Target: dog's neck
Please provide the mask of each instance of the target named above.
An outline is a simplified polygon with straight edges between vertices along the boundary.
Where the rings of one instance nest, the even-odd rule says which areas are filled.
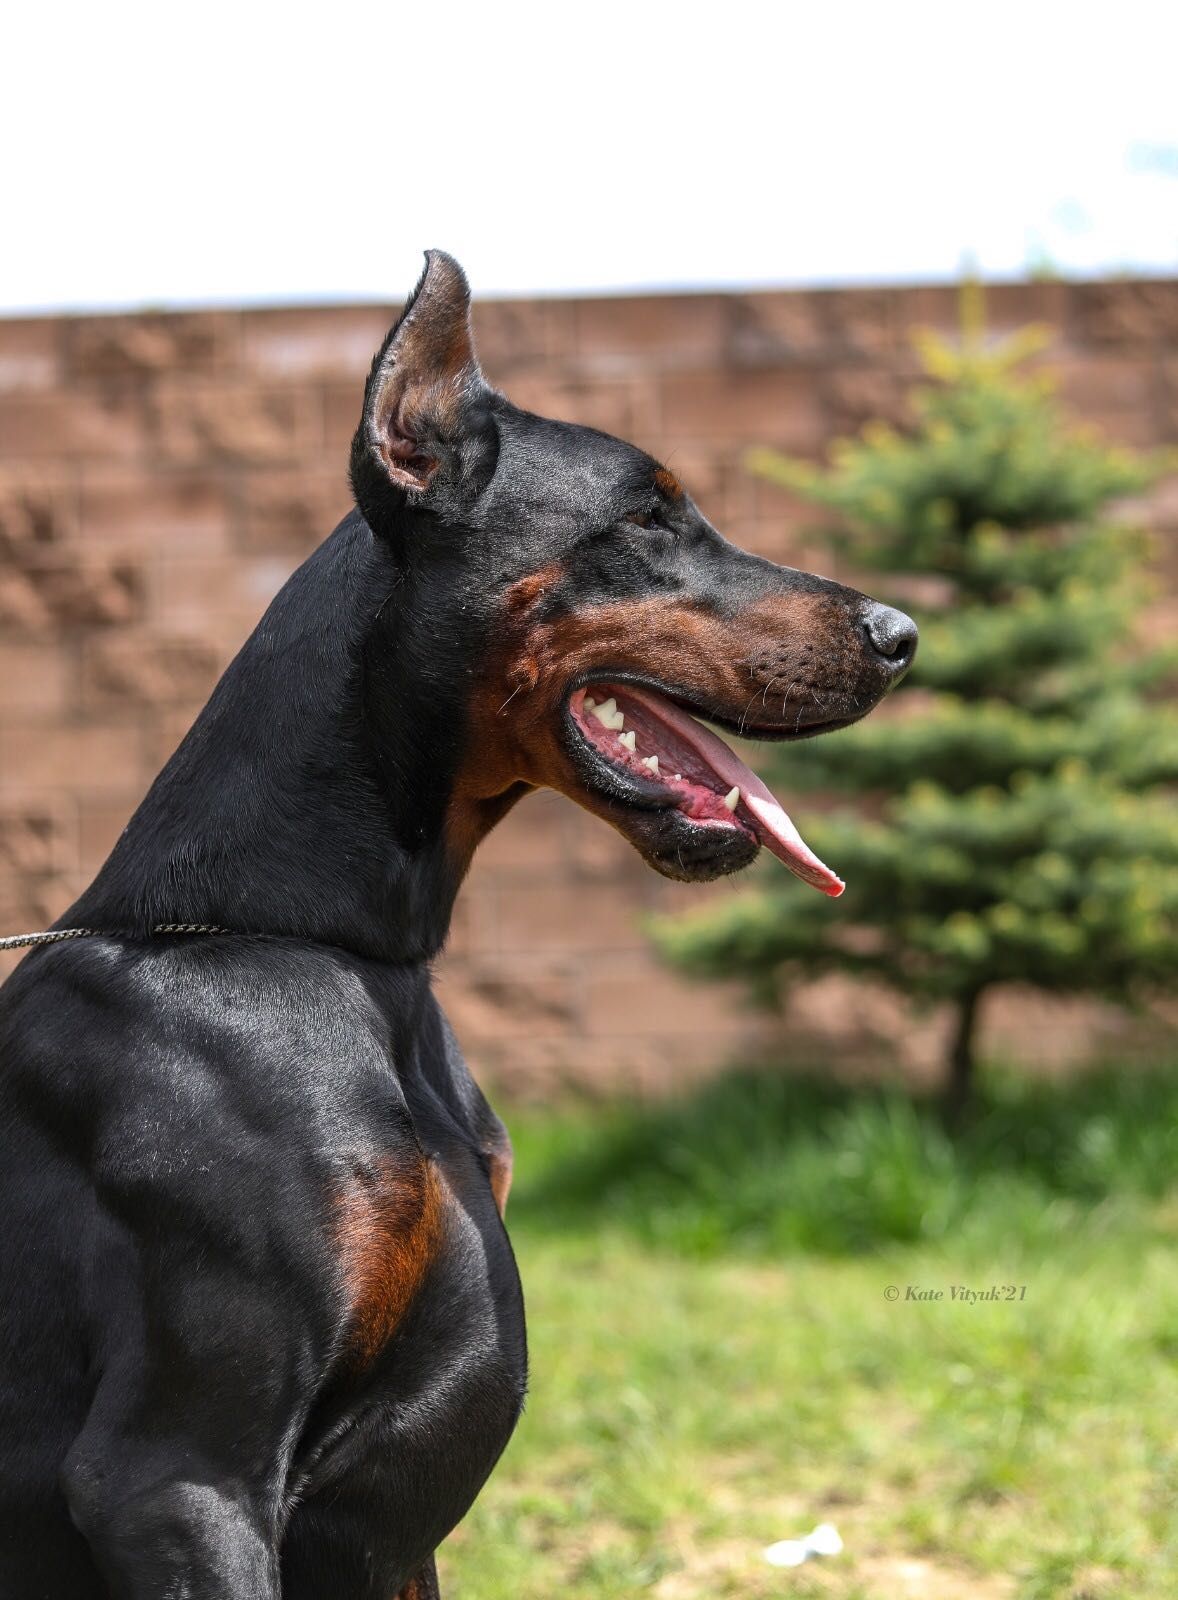
[[[428,961],[444,943],[456,894],[468,862],[446,847],[446,812],[463,726],[462,681],[446,631],[439,641],[407,574],[357,513],[350,516],[288,582],[226,673],[192,729],[156,780],[98,876],[62,922],[146,934],[154,924],[183,922],[320,941],[384,961]]]

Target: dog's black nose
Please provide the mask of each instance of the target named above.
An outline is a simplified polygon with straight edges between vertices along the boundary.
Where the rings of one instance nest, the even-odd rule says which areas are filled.
[[[864,628],[871,646],[888,670],[898,676],[908,668],[914,656],[918,638],[918,630],[914,621],[902,611],[871,601],[865,609],[863,617]]]

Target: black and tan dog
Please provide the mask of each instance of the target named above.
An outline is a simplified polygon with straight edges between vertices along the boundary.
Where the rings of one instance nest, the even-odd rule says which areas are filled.
[[[436,1594],[433,1552],[468,1508],[508,1440],[524,1399],[525,1341],[520,1285],[501,1218],[510,1178],[509,1140],[469,1075],[429,986],[459,886],[480,839],[532,788],[554,787],[621,831],[660,873],[693,881],[743,868],[763,844],[822,891],[840,890],[768,791],[692,713],[754,738],[808,736],[861,718],[902,675],[916,644],[912,622],[842,586],[756,559],[723,541],[666,468],[618,439],[521,412],[483,380],[472,345],[467,282],[454,260],[433,252],[414,296],[374,361],[350,463],[357,507],[283,588],[65,924],[99,932],[29,954],[0,996],[0,1300],[0,1596],[7,1600],[379,1600]],[[177,921],[232,930],[215,937],[152,936]]]

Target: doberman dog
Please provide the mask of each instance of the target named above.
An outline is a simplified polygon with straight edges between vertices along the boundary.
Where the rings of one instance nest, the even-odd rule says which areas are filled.
[[[508,1440],[523,1405],[527,1361],[520,1285],[502,1219],[512,1169],[508,1137],[470,1075],[429,986],[458,889],[480,839],[531,789],[556,788],[620,831],[661,874],[707,880],[750,864],[762,844],[821,891],[842,888],[745,764],[693,715],[752,738],[791,739],[843,726],[864,715],[906,670],[917,638],[910,619],[836,583],[772,564],[727,544],[664,466],[620,439],[520,411],[483,379],[473,347],[468,283],[455,260],[431,251],[419,285],[373,361],[349,463],[356,507],[281,590],[89,887],[61,922],[95,934],[30,952],[0,995],[0,1180],[5,1226],[0,1265],[0,1595],[5,1600],[386,1600],[437,1595],[434,1551],[470,1506]],[[217,935],[158,933],[178,921]]]

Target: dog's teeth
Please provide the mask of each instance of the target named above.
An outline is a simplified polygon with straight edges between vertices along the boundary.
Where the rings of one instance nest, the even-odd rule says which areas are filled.
[[[613,720],[616,712],[616,700],[612,697],[599,704],[594,704],[591,708],[592,713],[606,729],[612,728],[614,724]]]
[[[740,788],[737,786],[732,788],[724,798],[724,804],[730,812],[735,812],[740,799]]]
[[[592,697],[586,696],[583,702],[584,708],[587,711],[593,711],[596,705],[596,701]]]
[[[658,774],[659,768],[659,759],[657,755],[653,755],[642,759],[641,764],[647,768],[653,774]]]
[[[624,714],[619,710],[614,712],[609,724],[610,728],[615,731],[621,730],[624,726]]]
[[[682,774],[676,773],[678,774],[674,774],[674,781],[682,781]]]
[[[635,753],[636,739],[636,734],[632,731],[628,732],[624,732],[619,735],[619,742],[632,753]]]

